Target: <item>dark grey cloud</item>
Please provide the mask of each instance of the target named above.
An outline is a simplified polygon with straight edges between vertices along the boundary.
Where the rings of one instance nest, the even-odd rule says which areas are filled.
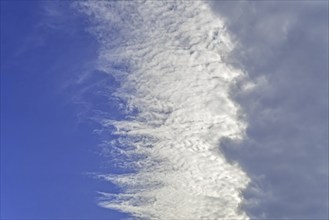
[[[244,208],[254,218],[269,218],[282,219],[301,218],[305,219],[328,218],[328,1],[242,1],[236,2],[219,1],[210,3],[215,13],[225,18],[227,23],[227,27],[237,43],[236,49],[228,59],[235,65],[240,67],[249,75],[250,79],[256,82],[263,81],[256,89],[248,93],[240,92],[238,85],[232,89],[232,95],[241,106],[243,112],[249,124],[246,141],[239,143],[225,142],[223,150],[230,159],[238,161],[252,178],[252,183],[245,193],[246,204]]]

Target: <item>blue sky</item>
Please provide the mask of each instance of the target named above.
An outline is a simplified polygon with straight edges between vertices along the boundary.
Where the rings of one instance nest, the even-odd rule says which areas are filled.
[[[91,121],[80,122],[81,106],[73,103],[72,93],[66,87],[65,83],[70,80],[74,72],[82,71],[81,63],[88,62],[94,58],[97,45],[90,35],[84,31],[83,22],[66,16],[68,24],[61,24],[49,17],[45,11],[46,3],[42,1],[1,1],[1,219],[10,219],[68,218],[83,219],[108,218],[121,216],[114,212],[101,208],[96,205],[97,190],[111,188],[109,184],[105,185],[85,174],[97,171],[100,165],[97,150],[98,138],[91,133],[95,127]],[[58,25],[58,29],[54,26],[52,22]],[[65,14],[70,13],[68,8]]]
[[[328,1],[221,1],[161,2],[147,1],[143,4],[132,1],[18,1],[1,1],[1,219],[123,219],[131,215],[143,218],[156,217],[164,219],[177,218],[250,219],[324,219],[328,217]]]

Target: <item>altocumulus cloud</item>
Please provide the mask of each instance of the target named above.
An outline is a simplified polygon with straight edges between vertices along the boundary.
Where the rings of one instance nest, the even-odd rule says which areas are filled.
[[[247,78],[243,72],[224,61],[234,47],[226,30],[222,19],[211,11],[208,4],[201,1],[182,2],[152,1],[89,1],[76,3],[75,8],[90,17],[92,24],[90,31],[99,41],[100,47],[97,70],[112,76],[119,85],[115,91],[107,93],[108,99],[121,102],[121,109],[125,114],[121,120],[111,118],[100,112],[96,118],[102,126],[99,132],[112,131],[112,138],[104,139],[103,145],[109,155],[115,156],[121,168],[131,171],[118,174],[108,172],[97,177],[116,183],[121,189],[119,193],[101,192],[102,197],[99,204],[104,207],[118,210],[129,213],[136,217],[170,219],[248,219],[246,213],[241,210],[242,192],[248,185],[250,179],[237,163],[228,163],[219,147],[223,138],[242,141],[247,126],[242,117],[240,108],[230,97],[231,86],[239,79]],[[250,89],[247,83],[242,88]]]
[[[88,17],[92,25],[89,30],[98,41],[100,46],[96,70],[106,76],[90,87],[103,95],[106,108],[98,109],[93,116],[100,124],[99,134],[103,134],[103,152],[120,168],[97,176],[120,186],[120,193],[101,192],[100,206],[129,213],[136,217],[170,219],[196,219],[301,218],[309,219],[328,218],[328,13],[328,1],[290,1],[236,1],[232,2],[224,1],[213,2],[191,1],[172,2],[164,1],[88,1],[75,3],[74,7]],[[114,117],[107,111],[111,105],[116,105],[121,112],[121,117]],[[115,80],[115,88],[107,82]],[[86,74],[81,79],[89,78]]]

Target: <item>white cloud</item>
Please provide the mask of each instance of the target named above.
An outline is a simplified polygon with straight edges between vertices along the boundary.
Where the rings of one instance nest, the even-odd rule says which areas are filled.
[[[104,207],[117,209],[141,217],[155,217],[163,219],[198,219],[202,218],[221,219],[248,219],[247,215],[239,209],[242,201],[241,193],[247,186],[249,178],[238,165],[228,163],[219,149],[221,138],[240,140],[244,137],[246,125],[239,114],[239,106],[230,99],[230,88],[238,77],[245,77],[241,71],[227,64],[223,60],[234,47],[226,31],[222,20],[213,14],[206,4],[200,1],[186,2],[163,2],[159,1],[133,2],[120,1],[120,2],[91,1],[77,3],[76,7],[92,18],[93,26],[91,31],[98,39],[101,45],[98,69],[113,75],[121,84],[116,92],[108,95],[118,97],[126,103],[127,119],[118,121],[104,117],[100,119],[104,130],[115,127],[118,139],[106,142],[109,152],[120,152],[127,160],[120,162],[127,168],[135,168],[136,172],[119,175],[105,174],[99,176],[121,186],[123,190],[121,194],[102,193],[103,199],[99,204]],[[246,88],[253,88],[250,83]]]

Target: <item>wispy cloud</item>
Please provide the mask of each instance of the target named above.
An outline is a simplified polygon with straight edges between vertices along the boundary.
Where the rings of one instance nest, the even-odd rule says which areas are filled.
[[[115,120],[104,117],[99,118],[104,130],[114,128],[117,139],[105,141],[106,149],[112,153],[119,152],[119,158],[127,158],[120,161],[124,168],[132,168],[134,172],[122,174],[103,174],[99,176],[115,183],[122,187],[122,193],[116,194],[102,193],[103,199],[99,204],[104,207],[121,210],[139,217],[156,217],[164,219],[198,219],[202,218],[223,219],[247,219],[248,217],[240,208],[242,200],[241,192],[246,188],[249,178],[237,163],[228,163],[219,149],[222,138],[241,140],[244,136],[246,124],[241,118],[239,106],[230,99],[230,89],[237,79],[245,77],[244,73],[223,61],[234,47],[226,30],[223,21],[210,10],[208,5],[201,1],[185,2],[163,2],[159,1],[133,2],[121,2],[91,1],[89,2],[77,2],[76,7],[90,17],[93,23],[91,30],[101,44],[98,69],[114,76],[120,85],[116,92],[107,96],[117,97],[126,104],[126,120]]]

